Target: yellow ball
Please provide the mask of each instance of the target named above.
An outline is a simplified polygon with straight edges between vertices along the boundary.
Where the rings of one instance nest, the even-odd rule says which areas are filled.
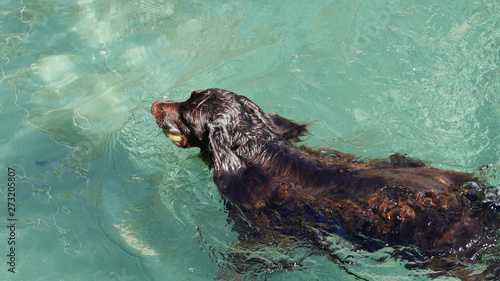
[[[182,137],[180,136],[175,135],[170,133],[166,131],[163,131],[166,136],[166,137],[175,142],[178,142],[182,140]]]

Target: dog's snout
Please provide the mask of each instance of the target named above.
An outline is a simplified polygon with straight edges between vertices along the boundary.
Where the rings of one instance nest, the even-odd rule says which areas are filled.
[[[166,111],[178,110],[178,108],[181,103],[182,102],[178,102],[169,100],[162,100],[154,102],[151,108],[151,114],[155,116],[155,117],[159,114]]]
[[[154,102],[151,108],[151,114],[155,116],[156,116],[162,111],[161,107],[162,109],[162,103],[163,105],[164,101],[158,101]]]

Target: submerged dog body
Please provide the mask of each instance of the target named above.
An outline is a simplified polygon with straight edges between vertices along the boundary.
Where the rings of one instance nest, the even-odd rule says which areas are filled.
[[[462,251],[481,238],[486,229],[497,228],[497,212],[484,199],[484,192],[471,174],[439,170],[427,166],[422,162],[396,154],[387,159],[366,162],[358,161],[351,155],[336,151],[320,152],[294,145],[306,131],[305,127],[273,113],[265,113],[249,99],[221,89],[210,89],[193,92],[186,102],[166,101],[155,102],[151,109],[158,125],[177,146],[185,148],[200,147],[200,157],[214,170],[213,178],[219,191],[230,203],[248,217],[236,229],[258,229],[258,232],[305,233],[311,227],[340,235],[369,251],[385,245],[415,245],[432,255],[447,255],[453,252]],[[473,254],[464,252],[464,257]]]

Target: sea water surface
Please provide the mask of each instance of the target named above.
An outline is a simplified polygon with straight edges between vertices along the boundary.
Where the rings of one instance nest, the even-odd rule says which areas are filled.
[[[152,102],[161,99],[185,100],[193,90],[213,87],[224,88],[248,97],[264,109],[309,125],[310,135],[304,143],[309,146],[333,148],[369,158],[385,157],[397,152],[425,160],[435,167],[480,173],[489,184],[499,187],[500,143],[500,25],[500,5],[497,0],[455,1],[354,0],[286,1],[75,0],[3,1],[0,6],[0,280],[213,280],[227,251],[238,241],[227,220],[224,205],[211,180],[211,173],[197,156],[197,149],[183,150],[176,147],[159,131],[149,111]],[[374,253],[354,252],[346,245],[335,250],[345,263],[336,265],[325,256],[305,256],[295,269],[275,269],[269,280],[426,280],[426,271],[406,270],[405,261],[391,257],[389,249]],[[7,183],[16,182],[15,196],[8,191]],[[260,281],[265,276],[246,276]],[[9,178],[9,171],[15,172],[15,179]]]

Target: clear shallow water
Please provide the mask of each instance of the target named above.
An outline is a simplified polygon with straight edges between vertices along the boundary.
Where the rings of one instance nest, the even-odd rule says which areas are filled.
[[[17,175],[16,275],[9,273],[4,253],[7,249],[7,193],[4,185],[0,194],[2,224],[0,244],[4,261],[0,263],[2,280],[209,280],[216,276],[221,254],[237,241],[227,222],[223,205],[211,182],[209,170],[196,157],[197,150],[178,150],[159,132],[149,111],[152,101],[164,98],[185,100],[193,89],[213,87],[227,88],[252,99],[266,111],[273,111],[297,121],[310,123],[311,134],[306,145],[331,147],[366,157],[385,157],[399,151],[431,162],[434,166],[471,172],[481,165],[491,165],[483,175],[493,185],[498,186],[500,150],[499,63],[499,5],[497,1],[421,1],[417,4],[405,1],[318,1],[305,5],[300,2],[255,2],[121,1],[3,1],[0,5],[0,86],[1,166],[15,168]],[[392,259],[383,251],[371,256],[356,253],[345,270],[320,256],[307,257],[300,268],[274,275],[271,280],[354,280],[348,271],[367,279],[419,280],[422,273],[403,269],[404,262]],[[338,249],[339,257],[352,256],[348,244]],[[386,262],[375,262],[379,258],[388,258]]]

